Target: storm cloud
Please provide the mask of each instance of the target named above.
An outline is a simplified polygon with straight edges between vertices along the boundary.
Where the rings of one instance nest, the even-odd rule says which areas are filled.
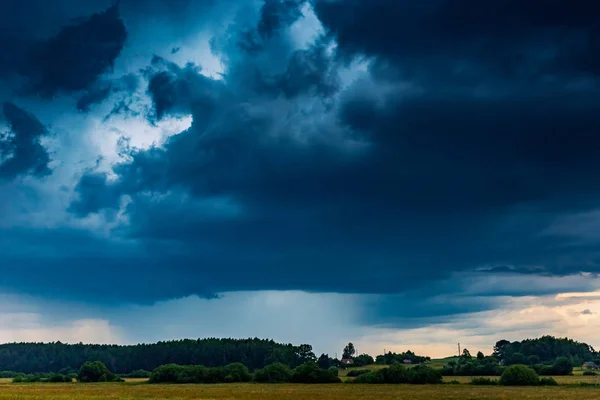
[[[65,168],[60,210],[65,221],[44,229],[21,226],[3,240],[12,247],[5,260],[31,273],[3,276],[3,285],[16,290],[94,302],[151,302],[193,295],[209,298],[220,292],[278,290],[383,295],[385,299],[368,301],[363,323],[420,325],[503,306],[502,296],[526,296],[536,290],[492,285],[486,293],[465,294],[473,277],[542,279],[600,273],[599,241],[574,235],[573,216],[593,214],[600,202],[600,163],[599,34],[594,16],[600,11],[593,2],[494,1],[409,1],[295,0],[238,1],[227,10],[208,0],[194,5],[206,13],[222,17],[222,24],[189,21],[186,1],[175,2],[162,14],[160,2],[124,2],[95,9],[85,18],[35,41],[34,55],[24,55],[26,68],[16,70],[43,99],[76,94],[76,104],[65,100],[64,109],[105,128],[106,138],[90,132],[88,162]],[[6,142],[21,159],[11,174],[47,175],[49,158],[38,139],[46,133],[39,122],[23,129],[15,117],[38,121],[13,105],[4,115],[19,142]],[[160,130],[187,117],[192,121],[184,130],[148,140],[133,127]],[[202,53],[186,52],[176,40],[195,28],[202,32]],[[144,16],[159,17],[156,51],[149,53],[153,37],[142,37]],[[92,281],[86,278],[58,279],[77,264],[96,272]],[[589,289],[582,280],[577,280],[568,290]],[[220,72],[210,74],[204,64],[220,64]],[[146,55],[129,63],[138,48]],[[566,288],[553,286],[542,293],[558,292]],[[412,310],[401,310],[397,304],[412,304]],[[75,239],[83,241],[76,249],[68,243]],[[119,146],[131,140],[146,144]]]

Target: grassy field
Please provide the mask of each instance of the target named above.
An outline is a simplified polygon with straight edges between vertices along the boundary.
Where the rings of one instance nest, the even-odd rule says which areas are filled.
[[[596,376],[582,376],[583,371],[579,368],[574,370],[573,375],[565,376],[553,376],[552,378],[556,380],[560,385],[579,385],[581,382],[591,384],[598,384],[600,388],[600,375]],[[356,369],[362,369],[375,370],[386,367],[386,365],[369,365],[371,366],[355,367],[340,370],[339,375],[343,381],[350,381],[355,378],[347,377],[347,375],[350,371]],[[457,381],[461,383],[470,383],[472,378],[469,376],[444,376],[444,382]],[[499,376],[491,376],[486,378],[498,380]],[[431,366],[436,367],[433,360]]]
[[[147,399],[151,400],[168,399],[178,400],[195,399],[218,400],[268,400],[272,399],[303,400],[313,399],[336,400],[435,399],[476,400],[499,399],[512,400],[516,399],[537,400],[590,400],[600,398],[600,389],[573,386],[551,387],[489,387],[465,385],[434,385],[426,386],[404,385],[352,385],[348,384],[326,385],[294,385],[290,384],[276,385],[252,384],[190,385],[155,385],[132,383],[74,384],[19,384],[1,385],[0,390],[0,400],[14,400],[18,399],[29,400],[47,399],[58,400],[98,400],[102,399],[125,400]]]
[[[590,376],[572,375],[570,376],[554,376],[552,377],[558,384],[563,385],[577,385],[581,382],[592,384],[598,384],[600,389],[600,376]],[[448,376],[444,378],[444,382],[450,382],[455,380],[461,383],[470,383],[472,378],[468,376]],[[486,378],[497,380],[500,378],[497,376],[491,376]]]

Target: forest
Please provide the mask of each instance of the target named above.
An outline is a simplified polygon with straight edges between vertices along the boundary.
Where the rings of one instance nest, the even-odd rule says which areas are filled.
[[[163,341],[152,344],[122,345],[76,344],[65,344],[60,342],[48,343],[12,343],[0,345],[0,370],[29,373],[42,372],[54,372],[67,373],[78,370],[86,361],[101,361],[113,372],[123,374],[138,370],[152,371],[159,366],[172,363],[183,365],[203,365],[207,367],[216,367],[234,363],[241,363],[253,370],[270,364],[279,362],[293,368],[315,358],[311,345],[304,344],[296,346],[291,344],[280,344],[272,340],[258,339],[223,339],[210,338],[194,340],[190,339],[171,341]]]
[[[57,373],[66,374],[76,372],[86,361],[100,361],[116,374],[130,374],[134,378],[138,371],[152,371],[160,366],[170,364],[203,366],[207,368],[220,367],[240,362],[252,372],[273,364],[281,364],[293,369],[313,360],[322,369],[339,366],[339,361],[326,354],[316,357],[310,344],[282,344],[271,340],[254,338],[248,339],[189,339],[157,342],[152,344],[118,345],[47,343],[12,343],[0,345],[0,370],[25,373]],[[449,362],[441,371],[446,375],[500,375],[504,366],[519,364],[529,365],[542,375],[562,375],[585,361],[594,361],[600,364],[600,355],[589,345],[565,338],[545,337],[513,342],[502,340],[495,343],[493,354],[485,356],[480,352],[473,356],[466,350],[455,360]],[[355,367],[376,363],[391,365],[409,360],[414,364],[428,363],[431,359],[408,351],[401,353],[388,353],[374,357],[366,354],[355,354],[354,344],[350,343],[343,349],[342,358],[351,358]]]

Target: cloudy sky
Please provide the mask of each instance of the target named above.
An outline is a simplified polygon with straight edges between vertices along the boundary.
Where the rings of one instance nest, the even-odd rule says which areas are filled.
[[[480,0],[120,0],[24,0],[10,3],[0,16],[0,267],[0,340],[135,343],[187,337],[270,337],[283,342],[312,343],[316,351],[336,354],[351,339],[363,353],[412,349],[435,357],[453,354],[457,344],[490,353],[494,341],[550,334],[571,336],[600,348],[595,332],[600,328],[600,55],[599,3],[591,1]]]

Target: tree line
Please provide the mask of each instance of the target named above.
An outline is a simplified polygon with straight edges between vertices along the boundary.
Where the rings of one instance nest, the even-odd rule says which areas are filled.
[[[126,377],[148,377],[157,367],[170,364],[187,365],[202,365],[207,368],[222,367],[229,364],[240,363],[252,371],[274,364],[284,364],[291,370],[308,362],[314,362],[322,371],[332,367],[347,366],[349,360],[353,366],[365,366],[373,363],[391,365],[398,363],[424,364],[430,361],[430,357],[420,356],[410,351],[399,353],[388,352],[374,358],[367,354],[356,354],[356,347],[351,342],[343,349],[342,358],[345,363],[326,354],[316,357],[310,344],[293,345],[277,343],[273,340],[259,339],[223,339],[210,338],[194,340],[190,339],[133,345],[64,344],[60,342],[48,343],[12,343],[0,345],[0,372],[0,376],[14,377],[14,373],[37,374],[59,373],[64,375],[75,374],[84,363],[91,360],[100,361],[116,374]],[[514,342],[503,340],[497,342],[491,355],[485,356],[480,352],[474,358],[466,349],[461,356],[449,361],[442,371],[445,375],[501,375],[505,366],[517,364],[530,365],[539,375],[554,375],[569,374],[573,366],[579,366],[585,361],[593,361],[600,365],[600,356],[591,346],[568,339],[545,336],[540,338]]]
[[[195,340],[189,339],[170,341],[163,341],[151,344],[124,345],[66,344],[60,342],[46,343],[12,343],[0,345],[0,370],[28,373],[38,373],[59,372],[65,374],[76,372],[85,361],[96,360],[102,362],[114,373],[125,374],[138,370],[152,371],[159,366],[172,363],[184,365],[203,365],[207,367],[216,367],[238,362],[253,370],[275,363],[282,363],[293,368],[306,362],[317,360],[309,344],[296,345],[277,343],[273,340],[257,339],[225,339],[209,338]]]

